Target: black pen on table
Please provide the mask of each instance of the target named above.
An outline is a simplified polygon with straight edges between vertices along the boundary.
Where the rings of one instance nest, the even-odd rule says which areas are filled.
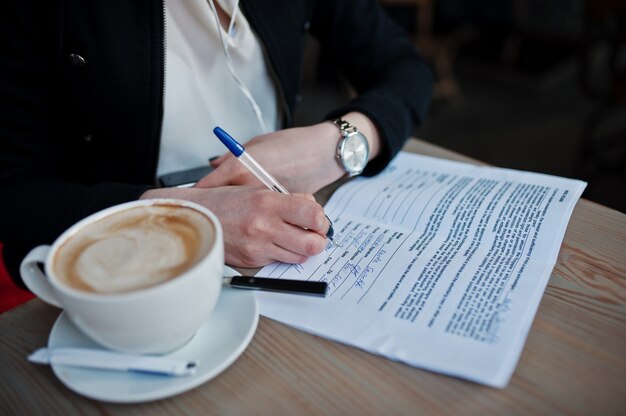
[[[291,195],[289,191],[283,186],[268,172],[246,152],[244,147],[225,131],[219,127],[215,127],[213,131],[218,138],[241,163],[263,183],[270,189],[276,192],[288,195]],[[330,224],[326,237],[332,241],[334,231],[331,220],[326,216]]]

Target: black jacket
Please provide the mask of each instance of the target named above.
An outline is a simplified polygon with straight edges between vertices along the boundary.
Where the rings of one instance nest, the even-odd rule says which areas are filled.
[[[35,245],[52,242],[62,231],[78,220],[105,207],[136,199],[155,182],[163,108],[164,80],[164,8],[162,0],[4,0],[0,21],[0,241],[4,241],[6,262],[13,277],[24,254]],[[367,175],[381,170],[396,153],[423,118],[430,99],[432,82],[429,70],[408,39],[382,12],[375,0],[241,0],[241,9],[261,41],[272,73],[277,81],[286,125],[290,124],[297,101],[304,40],[307,30],[317,39],[359,94],[356,98],[329,114],[328,118],[354,110],[367,114],[378,127],[384,142],[382,155],[368,165]]]

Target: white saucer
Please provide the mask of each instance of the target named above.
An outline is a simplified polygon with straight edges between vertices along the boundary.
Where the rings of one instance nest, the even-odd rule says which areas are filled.
[[[125,403],[134,403],[166,398],[191,389],[215,377],[228,367],[241,355],[252,339],[258,323],[258,307],[253,292],[224,286],[216,307],[208,321],[202,326],[188,344],[167,356],[190,360],[197,360],[199,364],[196,373],[191,376],[167,376],[88,369],[52,364],[53,371],[62,383],[75,392],[93,399],[110,402]],[[76,328],[63,311],[54,325],[49,336],[48,347],[73,347],[102,348]],[[238,273],[225,266],[224,275],[233,275]]]

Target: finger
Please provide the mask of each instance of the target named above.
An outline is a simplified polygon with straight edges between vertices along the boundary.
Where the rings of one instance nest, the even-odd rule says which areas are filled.
[[[274,258],[271,262],[277,261],[290,264],[299,264],[303,263],[307,260],[309,256],[301,254],[285,248],[279,245],[274,244]]]
[[[284,221],[295,226],[313,231],[323,236],[325,236],[330,226],[329,220],[326,216],[322,207],[317,203],[306,198],[298,197],[293,195],[285,197],[285,203],[281,204],[277,206],[278,214]]]
[[[196,188],[211,188],[229,185],[227,176],[223,175],[221,171],[216,169],[196,182],[194,186]]]
[[[297,264],[304,262],[309,257],[275,243],[271,238],[264,240],[249,241],[243,245],[240,240],[234,242],[225,241],[226,263],[236,266],[252,268],[253,267],[261,267],[273,262],[278,261],[286,263]],[[274,237],[279,233],[273,233]],[[310,231],[309,234],[315,234]]]
[[[251,175],[245,168],[235,161],[234,164],[232,163],[221,165],[200,180],[195,185],[196,188],[210,188],[233,185],[241,185],[246,183]]]
[[[314,202],[316,201],[314,195],[307,193],[294,193],[291,195],[298,197],[307,199]]]
[[[290,224],[286,224],[276,235],[273,242],[278,246],[292,253],[291,256],[300,256],[305,258],[321,253],[327,245],[327,241],[325,237],[315,232],[308,230]]]
[[[327,218],[328,227],[324,233],[321,234],[327,238],[328,238],[332,239],[334,232],[335,231],[331,230],[332,227],[332,223],[329,217],[325,214],[326,220]],[[295,193],[291,195],[305,198],[311,201],[315,202],[316,200],[313,194],[301,193]]]

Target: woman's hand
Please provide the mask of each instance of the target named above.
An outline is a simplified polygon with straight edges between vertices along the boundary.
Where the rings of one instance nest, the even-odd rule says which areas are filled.
[[[277,261],[288,263],[302,263],[310,256],[320,253],[326,246],[326,233],[329,227],[329,223],[321,206],[316,203],[312,195],[285,195],[256,187],[235,186],[206,189],[194,188],[165,188],[150,190],[144,193],[140,199],[163,198],[174,198],[183,199],[198,203],[206,207],[216,214],[220,221],[224,230],[225,260],[227,264],[240,267],[258,267]]]
[[[334,159],[334,150],[329,146],[323,146],[324,137],[337,133],[336,127],[329,123],[323,123],[314,126],[288,129],[279,131],[256,137],[245,145],[246,151],[262,166],[284,186],[291,192],[304,192],[313,193],[342,176],[343,173]],[[216,169],[198,182],[195,186],[206,188],[230,185],[237,185],[264,186],[261,182],[229,153],[213,161],[212,164]]]
[[[313,193],[342,177],[345,173],[340,167],[335,158],[336,147],[341,135],[339,129],[329,121],[311,126],[287,129],[255,137],[245,145],[247,152],[276,179],[291,192],[300,192]],[[197,183],[196,187],[207,188],[230,185],[247,185],[259,187],[264,185],[229,153],[213,161],[212,164],[216,169]],[[372,122],[360,113],[351,113],[343,117],[363,131],[370,142],[370,159],[379,153],[379,140],[377,132]]]

